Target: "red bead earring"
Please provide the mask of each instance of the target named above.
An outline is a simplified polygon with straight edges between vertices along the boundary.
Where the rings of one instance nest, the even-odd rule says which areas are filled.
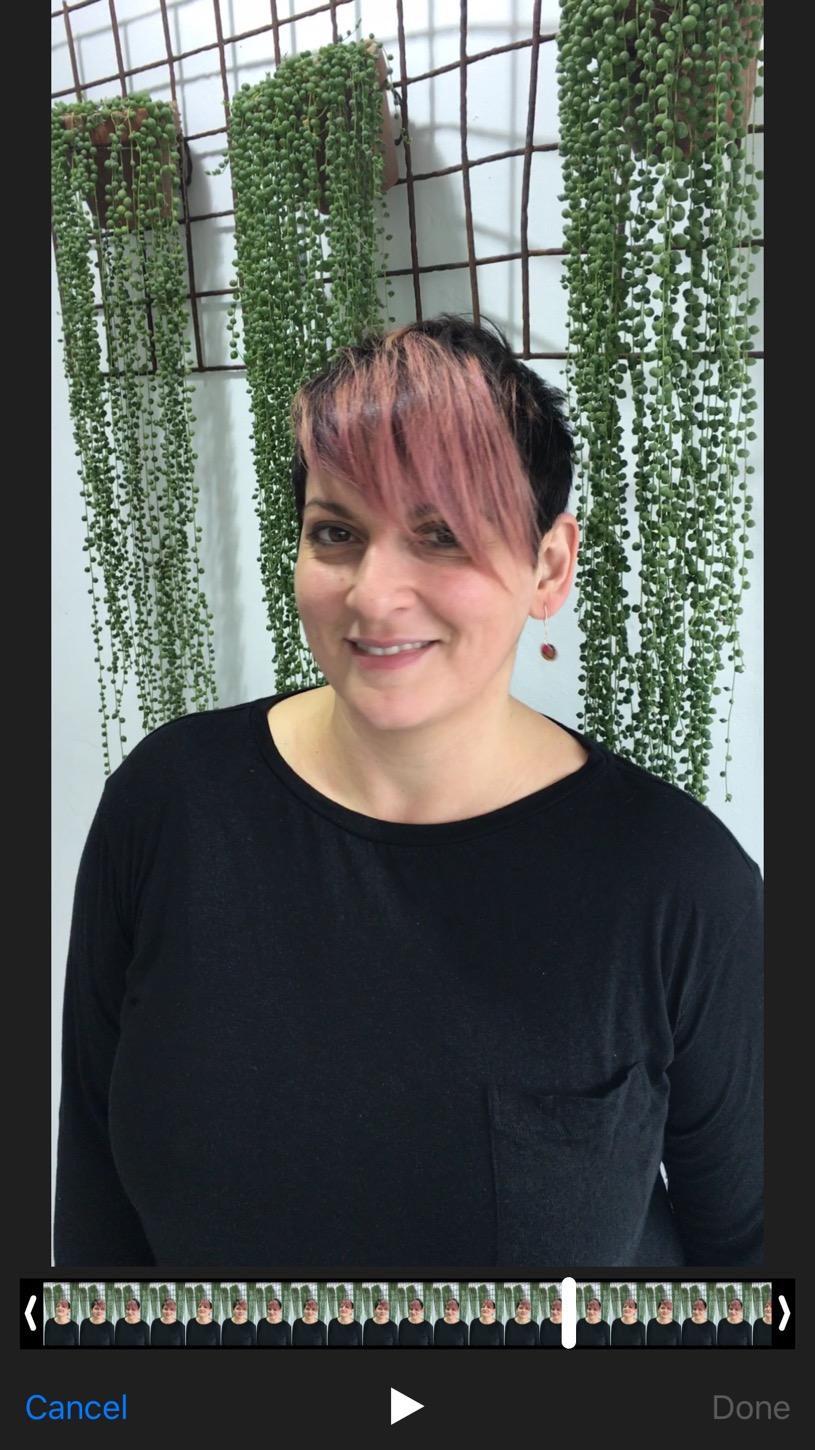
[[[547,661],[552,661],[556,659],[558,653],[556,647],[549,642],[548,635],[548,611],[544,605],[543,617],[544,640],[540,647],[540,655]]]

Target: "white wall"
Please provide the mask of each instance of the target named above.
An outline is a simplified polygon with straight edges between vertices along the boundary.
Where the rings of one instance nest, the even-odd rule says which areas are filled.
[[[81,849],[104,782],[82,535],[80,499],[60,342],[59,302],[52,263],[53,611],[53,842],[52,1089],[54,1133],[56,1127],[61,1000],[73,886]],[[195,379],[205,587],[214,613],[220,704],[227,705],[273,692],[274,683],[258,566],[247,390],[243,373],[205,373]],[[754,448],[756,514],[753,572],[742,624],[747,669],[738,684],[728,805],[716,777],[708,803],[756,860],[762,863],[762,409],[760,405]],[[468,73],[468,141],[470,160],[524,145],[531,55],[528,48],[472,64]],[[567,724],[577,723],[579,639],[573,601],[549,624],[560,657],[546,665],[538,653],[540,629],[530,624],[519,649],[513,689],[528,704]],[[413,173],[432,171],[460,162],[459,76],[457,69],[408,88]],[[520,250],[521,157],[480,166],[470,173],[477,256]],[[460,173],[416,184],[419,265],[467,259],[462,182]],[[407,72],[410,77],[459,58],[459,0],[406,0]],[[181,62],[175,69],[183,128],[191,136],[223,126],[222,86],[216,49]],[[565,307],[560,258],[530,259],[531,350],[565,350]],[[469,0],[469,54],[530,36],[531,0]],[[529,247],[561,246],[560,165],[554,151],[533,157],[529,220]],[[116,73],[116,60],[107,6],[100,3],[71,11],[74,44],[82,83]],[[504,328],[516,349],[521,347],[521,263],[512,261],[478,269],[481,312]],[[147,64],[166,54],[158,0],[116,0],[126,67]],[[196,223],[192,230],[197,289],[226,287],[234,271],[231,218]],[[192,216],[231,208],[230,174],[206,175],[221,160],[224,138],[193,139]],[[168,0],[167,8],[175,53],[211,44],[215,38],[212,0]],[[338,8],[341,32],[360,19],[362,36],[374,32],[392,54],[398,78],[396,0],[356,0]],[[471,310],[471,292],[467,268],[422,276],[422,313]],[[271,33],[228,47],[229,93],[275,69]],[[556,142],[558,134],[554,42],[540,46],[535,142]],[[207,366],[229,362],[226,329],[227,300],[220,297],[200,304]],[[406,187],[389,192],[391,267],[410,267]],[[270,11],[266,0],[221,0],[225,35],[267,24]],[[318,47],[332,39],[328,12],[291,26],[283,52]],[[73,85],[63,20],[52,20],[52,93],[59,94]],[[398,324],[415,317],[412,281],[397,278],[391,308]],[[133,86],[169,96],[167,64],[134,77]],[[541,33],[553,35],[557,25],[558,0],[544,0]],[[563,385],[562,363],[534,363],[550,381]],[[278,0],[281,18],[309,6]],[[98,97],[117,93],[115,82],[91,88]],[[129,741],[137,741],[136,710],[131,707]],[[753,369],[761,398],[763,363]]]

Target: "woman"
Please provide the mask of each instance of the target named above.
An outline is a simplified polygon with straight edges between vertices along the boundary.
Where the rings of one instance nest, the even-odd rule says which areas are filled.
[[[66,983],[55,1239],[58,1262],[383,1265],[497,1265],[550,1262],[652,1264],[757,1262],[762,1257],[760,874],[724,826],[691,797],[523,704],[509,693],[516,649],[525,621],[551,622],[568,596],[575,568],[579,529],[568,509],[574,447],[559,393],[514,358],[499,335],[455,318],[414,324],[346,351],[295,400],[294,496],[301,527],[294,582],[300,621],[327,684],[172,721],[146,737],[108,780],[80,865]],[[202,1041],[241,1041],[242,1073],[205,1079],[188,1071]],[[234,1184],[250,1161],[261,1177],[236,1214]],[[318,1025],[322,1041],[303,1078],[303,1046]],[[406,1091],[404,1052],[423,1063]],[[171,1194],[157,1163],[181,1166]],[[602,1181],[602,1194],[573,1192],[586,1178]],[[218,1175],[208,1168],[213,1139],[223,1154]],[[450,1211],[450,1165],[455,1164],[456,1208]],[[347,1052],[363,1030],[365,1053]],[[258,1084],[247,1112],[246,1080]]]
[[[607,1321],[602,1319],[602,1311],[600,1301],[593,1297],[587,1303],[584,1317],[578,1319],[576,1326],[576,1334],[575,1343],[576,1347],[610,1347],[610,1329]]]
[[[638,1317],[638,1307],[636,1299],[628,1297],[622,1307],[621,1315],[614,1319],[611,1326],[610,1347],[646,1347],[646,1327]]]
[[[426,1321],[424,1315],[423,1300],[417,1297],[410,1301],[408,1308],[408,1317],[402,1319],[399,1326],[398,1347],[433,1347],[433,1329],[431,1324]]]
[[[150,1332],[147,1323],[141,1319],[140,1302],[137,1298],[132,1297],[125,1303],[125,1314],[116,1321],[114,1339],[114,1347],[150,1347]]]
[[[177,1320],[177,1308],[176,1301],[169,1296],[161,1305],[160,1317],[153,1320],[151,1327],[150,1338],[151,1347],[185,1347],[185,1331],[183,1322]]]
[[[727,1314],[726,1318],[720,1320],[717,1327],[717,1347],[752,1347],[752,1331],[749,1322],[745,1322],[743,1316],[743,1303],[738,1297],[734,1297],[728,1304]]]
[[[80,1327],[79,1347],[114,1347],[114,1327],[112,1323],[106,1316],[106,1301],[102,1298],[97,1298],[91,1303],[89,1317],[82,1320]]]
[[[221,1341],[220,1325],[212,1319],[212,1302],[207,1298],[202,1298],[197,1305],[196,1316],[188,1321],[186,1329],[186,1347],[220,1347]]]
[[[451,1297],[445,1302],[443,1318],[437,1319],[434,1328],[433,1347],[468,1347],[469,1337],[467,1324],[461,1321],[459,1300]]]
[[[398,1331],[396,1323],[390,1318],[389,1309],[389,1299],[381,1298],[375,1302],[373,1316],[366,1320],[363,1328],[362,1347],[398,1347]]]
[[[549,1317],[542,1319],[540,1327],[540,1346],[545,1347],[562,1347],[562,1301],[559,1297],[552,1301]]]
[[[71,1317],[70,1301],[65,1298],[60,1298],[56,1303],[54,1316],[46,1321],[44,1331],[44,1347],[79,1347],[79,1327]]]
[[[472,1320],[469,1333],[469,1347],[504,1347],[504,1327],[502,1323],[496,1320],[496,1310],[495,1301],[486,1297],[482,1304],[479,1317]]]
[[[363,1347],[362,1326],[354,1317],[354,1301],[345,1297],[340,1303],[337,1316],[329,1321],[327,1336],[327,1347]]]
[[[707,1311],[707,1301],[699,1295],[691,1304],[691,1317],[684,1320],[682,1327],[682,1347],[716,1347],[716,1326],[709,1321]]]
[[[290,1323],[283,1318],[281,1301],[274,1296],[267,1304],[267,1316],[258,1322],[257,1328],[256,1341],[258,1347],[291,1347],[292,1334]]]
[[[319,1317],[318,1305],[316,1299],[310,1298],[304,1302],[302,1316],[294,1321],[292,1328],[292,1347],[327,1347],[326,1325]]]
[[[672,1299],[666,1297],[659,1301],[656,1317],[650,1319],[647,1326],[646,1341],[646,1347],[681,1347],[682,1341],[680,1324],[673,1317],[673,1308]]]
[[[515,1316],[506,1323],[504,1330],[504,1341],[506,1347],[529,1347],[538,1346],[540,1342],[540,1330],[537,1322],[531,1318],[531,1300],[523,1295],[517,1300]]]
[[[248,1301],[242,1297],[238,1297],[233,1301],[231,1318],[224,1321],[221,1327],[221,1347],[256,1347],[256,1327],[254,1322],[248,1318]]]

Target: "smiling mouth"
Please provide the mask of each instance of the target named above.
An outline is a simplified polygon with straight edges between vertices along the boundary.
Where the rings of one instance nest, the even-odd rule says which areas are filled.
[[[380,646],[364,643],[351,639],[350,642],[354,650],[366,655],[379,656],[390,656],[412,651],[417,651],[426,649],[437,641],[432,640],[407,642],[386,646]]]

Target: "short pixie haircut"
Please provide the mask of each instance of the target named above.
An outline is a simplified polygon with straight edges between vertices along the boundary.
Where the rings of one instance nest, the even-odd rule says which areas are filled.
[[[329,366],[300,389],[291,407],[295,444],[292,480],[298,523],[302,527],[307,472],[317,467],[356,487],[367,502],[397,523],[414,528],[416,516],[430,508],[440,516],[476,564],[487,565],[487,530],[491,525],[516,554],[536,556],[540,540],[567,505],[572,481],[574,440],[563,409],[564,395],[514,356],[503,333],[448,314],[383,333],[370,333],[358,345],[341,348]]]

